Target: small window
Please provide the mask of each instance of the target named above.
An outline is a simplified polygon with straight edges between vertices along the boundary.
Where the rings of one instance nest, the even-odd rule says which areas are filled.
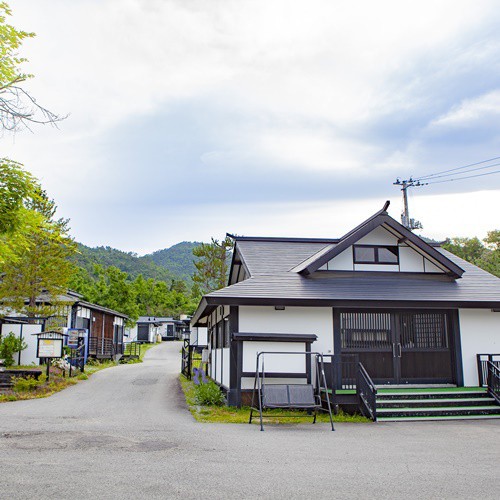
[[[354,246],[354,264],[389,264],[399,265],[399,259],[398,246],[381,246],[359,245]]]

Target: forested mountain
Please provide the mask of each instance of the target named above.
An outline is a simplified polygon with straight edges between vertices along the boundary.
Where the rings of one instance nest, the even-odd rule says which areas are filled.
[[[199,244],[195,242],[182,242],[164,250],[160,250],[149,255],[139,256],[132,252],[126,252],[106,246],[92,248],[78,243],[78,252],[75,257],[76,263],[92,274],[94,265],[98,264],[104,267],[114,266],[130,275],[133,280],[140,274],[146,279],[152,278],[157,280],[169,282],[173,279],[191,282],[191,277],[195,269],[193,262],[194,257],[191,250]]]
[[[186,280],[190,280],[195,270],[195,267],[192,261],[197,258],[193,256],[193,249],[199,245],[199,242],[181,242],[168,248],[154,252],[143,257],[143,259],[150,259],[157,265],[167,269],[177,277]]]

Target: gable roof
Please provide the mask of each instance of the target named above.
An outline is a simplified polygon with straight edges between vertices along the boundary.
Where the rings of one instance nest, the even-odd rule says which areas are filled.
[[[412,232],[387,214],[388,203],[386,203],[383,208],[341,238],[337,244],[331,244],[317,252],[315,255],[311,256],[293,269],[291,271],[306,275],[311,274],[319,269],[319,268],[378,227],[382,226],[405,241],[409,246],[423,254],[439,267],[445,271],[445,273],[455,278],[459,278],[465,273],[463,269],[443,254],[437,251],[434,247]]]
[[[436,250],[465,271],[462,279],[456,280],[444,274],[436,275],[384,272],[341,271],[306,275],[289,272],[280,272],[270,275],[259,275],[208,294],[202,300],[192,319],[192,325],[201,324],[199,321],[219,305],[321,306],[340,307],[391,307],[448,308],[500,308],[500,279],[444,250]]]

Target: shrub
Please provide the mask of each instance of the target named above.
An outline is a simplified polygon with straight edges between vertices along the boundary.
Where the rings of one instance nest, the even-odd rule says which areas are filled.
[[[86,380],[88,379],[88,375],[84,373],[80,373],[76,378],[79,380]]]
[[[46,374],[41,374],[38,379],[34,378],[33,376],[21,377],[16,377],[13,386],[13,390],[17,392],[28,392],[34,390],[38,387],[42,385],[46,382]]]
[[[0,359],[4,359],[4,365],[8,367],[14,365],[14,354],[18,352],[27,348],[26,342],[20,338],[16,337],[12,331],[9,334],[2,338],[0,338]]]
[[[195,400],[198,405],[214,405],[219,406],[224,403],[224,397],[221,391],[217,385],[212,381],[208,381],[210,382],[200,384],[195,386]]]

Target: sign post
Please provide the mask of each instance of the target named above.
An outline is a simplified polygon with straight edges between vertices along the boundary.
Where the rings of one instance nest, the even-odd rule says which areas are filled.
[[[61,358],[63,357],[63,347],[64,339],[67,335],[54,331],[47,331],[35,334],[37,337],[37,358],[45,359],[47,364],[47,380],[49,380],[51,360]]]

